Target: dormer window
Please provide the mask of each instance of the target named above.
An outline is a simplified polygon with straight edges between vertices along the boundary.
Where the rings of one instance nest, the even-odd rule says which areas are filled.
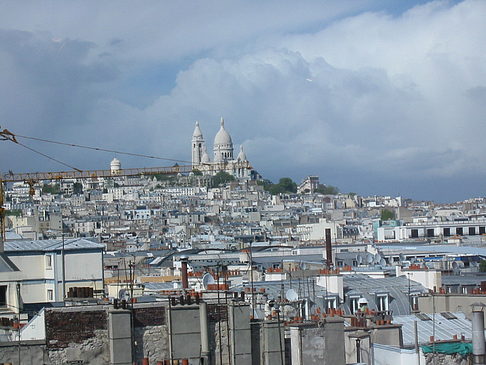
[[[389,308],[389,295],[386,293],[381,293],[376,295],[376,303],[378,311],[387,311]]]

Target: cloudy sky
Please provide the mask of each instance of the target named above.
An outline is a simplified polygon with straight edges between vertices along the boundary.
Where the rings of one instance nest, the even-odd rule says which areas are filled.
[[[338,186],[341,191],[368,194],[394,195],[447,202],[486,195],[486,25],[486,2],[481,0],[449,1],[324,0],[316,1],[226,1],[6,1],[0,1],[0,126],[18,134],[183,160],[190,160],[190,142],[195,120],[199,120],[210,149],[222,115],[235,145],[243,144],[254,167],[271,181],[287,175],[298,181],[308,175],[319,175],[322,182]],[[11,143],[0,142],[0,170],[20,172],[67,169]],[[94,152],[22,140],[26,144],[81,169],[107,168],[114,154]],[[125,167],[166,166],[168,162],[117,156]]]

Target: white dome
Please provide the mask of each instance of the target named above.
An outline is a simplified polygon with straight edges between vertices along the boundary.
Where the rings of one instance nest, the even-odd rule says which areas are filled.
[[[116,158],[115,158],[111,161],[110,165],[110,169],[112,174],[117,174],[120,172],[121,168],[121,162]]]
[[[121,165],[120,161],[116,158],[114,158],[111,162],[111,164],[110,162],[111,167],[119,167],[117,168],[121,167]]]
[[[200,128],[198,120],[197,122],[196,120],[195,127],[193,134],[193,137],[202,137],[202,133]]]
[[[237,160],[242,161],[247,161],[247,158],[245,153],[243,149],[243,148],[242,144],[240,147],[240,151],[237,157]]]
[[[225,129],[224,126],[224,120],[225,119],[221,118],[221,126],[218,132],[215,137],[214,142],[214,146],[221,145],[232,145],[232,141],[231,137]]]
[[[210,161],[209,155],[208,155],[207,151],[204,151],[204,152],[201,159],[201,163],[209,163]]]

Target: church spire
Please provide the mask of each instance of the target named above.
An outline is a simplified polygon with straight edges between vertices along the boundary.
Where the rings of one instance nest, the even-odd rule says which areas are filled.
[[[203,154],[203,152],[205,148],[204,144],[205,144],[204,138],[201,131],[198,120],[195,123],[195,127],[192,138],[192,165],[195,166],[199,165],[201,162]]]

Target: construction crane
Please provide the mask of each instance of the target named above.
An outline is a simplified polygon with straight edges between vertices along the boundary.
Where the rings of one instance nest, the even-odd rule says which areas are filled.
[[[105,152],[111,152],[135,156],[151,158],[187,163],[188,161],[177,160],[133,153],[129,153],[99,148],[84,146],[61,142],[56,142],[32,137],[18,136],[6,129],[0,131],[0,141],[10,141],[73,169],[72,171],[17,173],[9,172],[4,174],[0,174],[0,243],[4,242],[6,238],[6,212],[4,206],[4,184],[14,182],[25,182],[29,187],[29,194],[33,196],[35,192],[34,186],[38,181],[72,179],[109,178],[135,176],[158,175],[175,175],[181,173],[191,173],[195,168],[191,165],[175,165],[168,167],[134,168],[111,170],[112,169],[94,170],[81,170],[33,149],[25,145],[18,141],[17,137],[22,137],[40,141],[64,145],[72,147],[80,147]],[[212,173],[219,171],[225,170],[225,162],[220,163],[206,164],[204,169]],[[246,162],[237,162],[234,166],[237,168],[252,169]]]

